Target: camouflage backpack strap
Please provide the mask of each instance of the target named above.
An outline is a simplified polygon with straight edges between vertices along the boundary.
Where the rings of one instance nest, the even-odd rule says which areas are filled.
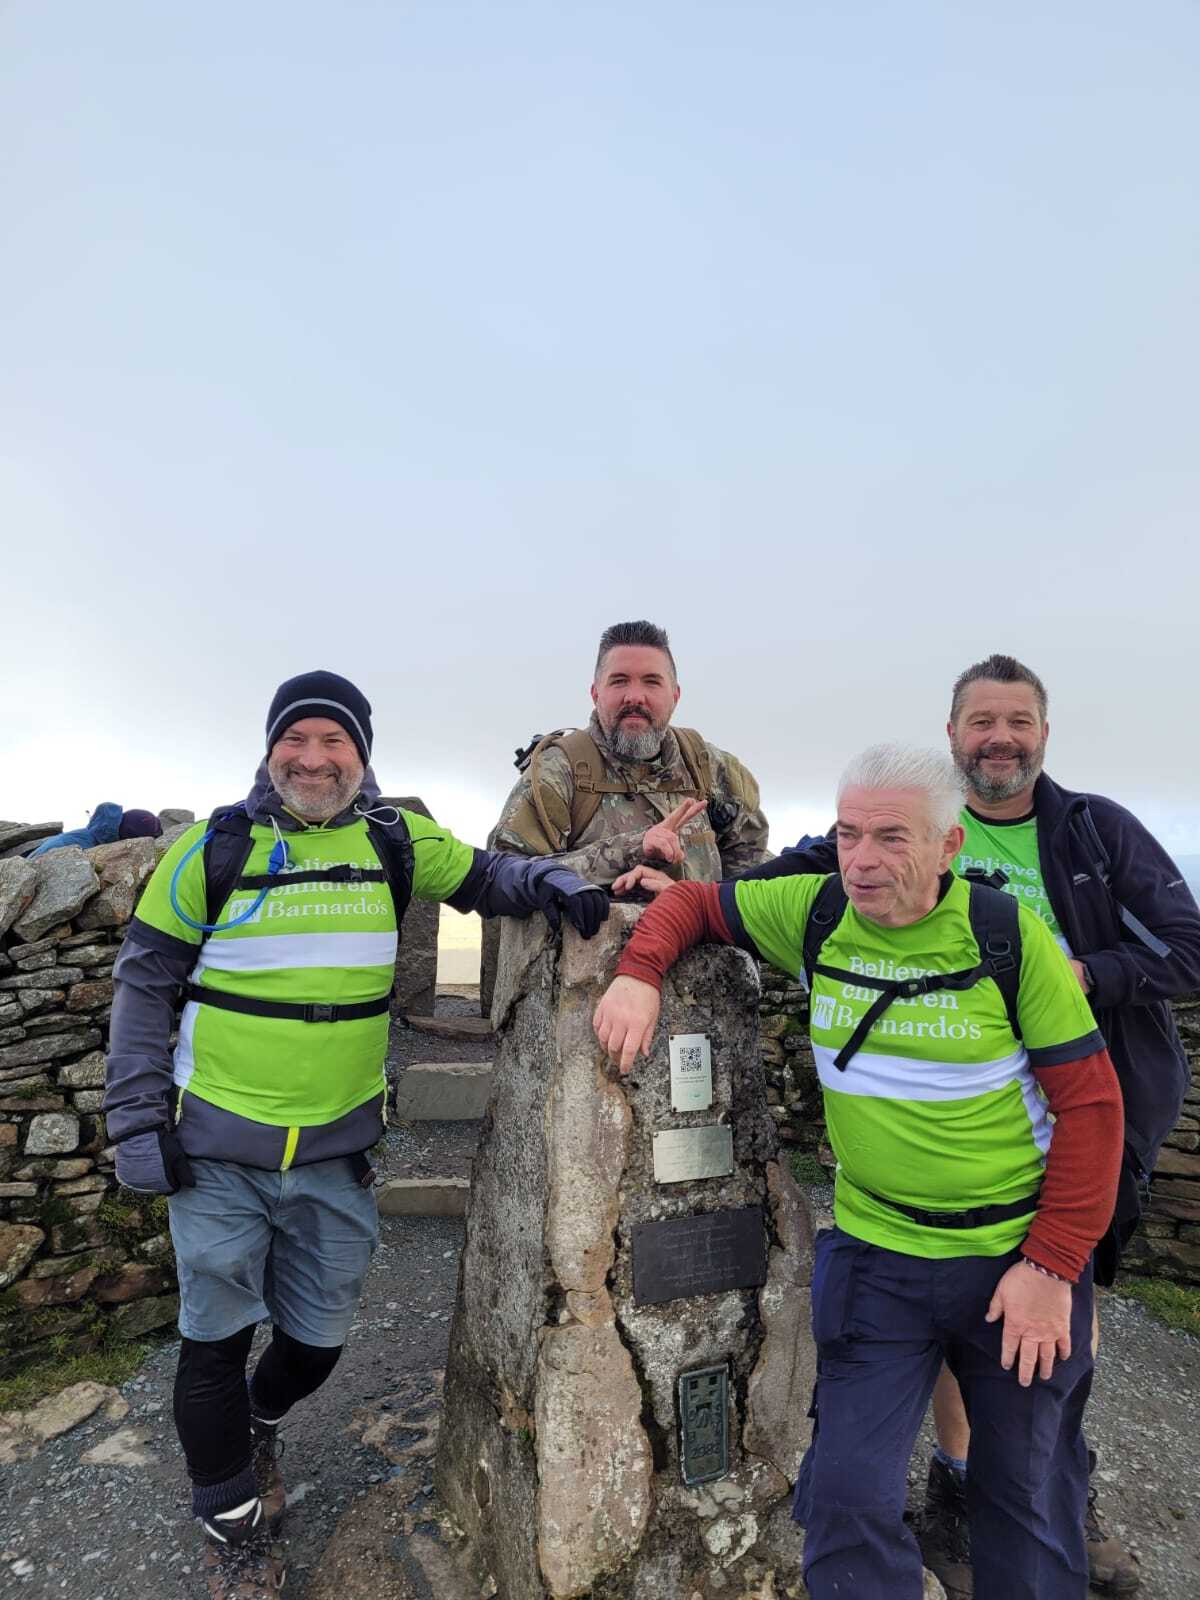
[[[674,732],[684,764],[698,798],[707,802],[714,792],[714,775],[711,751],[707,742],[697,730],[675,726]]]
[[[568,839],[576,842],[598,810],[606,793],[627,795],[637,792],[636,787],[627,781],[611,781],[606,777],[604,760],[594,740],[586,730],[576,729],[559,733],[553,740],[567,757],[571,771],[572,793],[570,809]],[[534,778],[534,793],[538,794],[540,786]],[[554,794],[554,799],[561,809],[561,800]]]

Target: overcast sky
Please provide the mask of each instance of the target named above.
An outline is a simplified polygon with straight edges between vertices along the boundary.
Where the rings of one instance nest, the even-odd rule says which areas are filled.
[[[608,622],[646,614],[671,630],[684,691],[678,717],[743,758],[760,778],[776,847],[828,819],[837,772],[857,747],[886,736],[940,744],[953,676],[996,648],[1024,657],[1050,684],[1052,774],[1132,804],[1177,852],[1200,851],[1197,737],[1200,12],[1189,0],[1048,0],[1037,6],[842,0],[477,3],[0,2],[0,656],[5,694],[0,817],[79,824],[97,801],[202,809],[243,795],[260,754],[266,707],[280,679],[318,665],[354,677],[374,704],[378,771],[386,792],[418,792],[454,830],[479,842],[512,781],[511,750],[535,732],[584,719],[596,637]]]

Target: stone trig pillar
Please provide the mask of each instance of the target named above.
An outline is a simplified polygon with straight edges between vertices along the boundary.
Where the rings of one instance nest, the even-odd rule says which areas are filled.
[[[541,918],[505,924],[494,1013],[499,1028],[494,1088],[476,1161],[447,1374],[437,1477],[439,1494],[504,1600],[691,1600],[799,1593],[799,1535],[789,1520],[790,1491],[807,1438],[814,1361],[809,1330],[811,1216],[779,1154],[759,1055],[756,969],[744,953],[708,946],[691,952],[669,976],[651,1058],[622,1082],[594,1040],[590,1019],[639,910],[615,906],[602,932],[588,943],[568,929],[559,944]]]

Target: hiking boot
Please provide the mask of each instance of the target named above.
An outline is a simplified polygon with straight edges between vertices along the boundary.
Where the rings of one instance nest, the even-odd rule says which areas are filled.
[[[1094,1480],[1096,1452],[1088,1450],[1089,1472],[1088,1502],[1085,1523],[1090,1588],[1102,1594],[1118,1596],[1132,1594],[1140,1585],[1140,1573],[1137,1560],[1107,1528],[1097,1504],[1098,1493]]]
[[[931,1461],[923,1510],[917,1522],[916,1532],[924,1565],[936,1576],[944,1588],[947,1600],[972,1600],[974,1592],[964,1483],[954,1472],[935,1457]]]
[[[211,1600],[275,1600],[284,1587],[285,1569],[281,1547],[273,1543],[267,1530],[261,1502],[257,1499],[229,1511],[201,1519],[206,1545],[202,1566]]]
[[[278,1423],[272,1423],[251,1414],[252,1455],[251,1464],[267,1527],[272,1537],[277,1537],[282,1529],[286,1506],[286,1491],[278,1463],[285,1449],[284,1441],[278,1439]]]

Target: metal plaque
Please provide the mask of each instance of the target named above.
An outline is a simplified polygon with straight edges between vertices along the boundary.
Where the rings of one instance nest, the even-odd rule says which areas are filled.
[[[660,1184],[680,1182],[730,1174],[733,1170],[732,1130],[728,1125],[718,1124],[656,1132],[653,1136],[653,1161],[655,1181]]]
[[[685,1485],[691,1486],[714,1480],[727,1475],[729,1466],[728,1412],[728,1368],[723,1365],[683,1373],[678,1380],[682,1477]]]
[[[758,1206],[691,1215],[669,1220],[636,1224],[632,1229],[634,1301],[636,1305],[660,1304],[675,1299],[764,1284],[767,1267],[763,1209]]]
[[[676,1111],[707,1110],[713,1102],[711,1052],[708,1036],[701,1034],[671,1035],[669,1039],[672,1109]]]

